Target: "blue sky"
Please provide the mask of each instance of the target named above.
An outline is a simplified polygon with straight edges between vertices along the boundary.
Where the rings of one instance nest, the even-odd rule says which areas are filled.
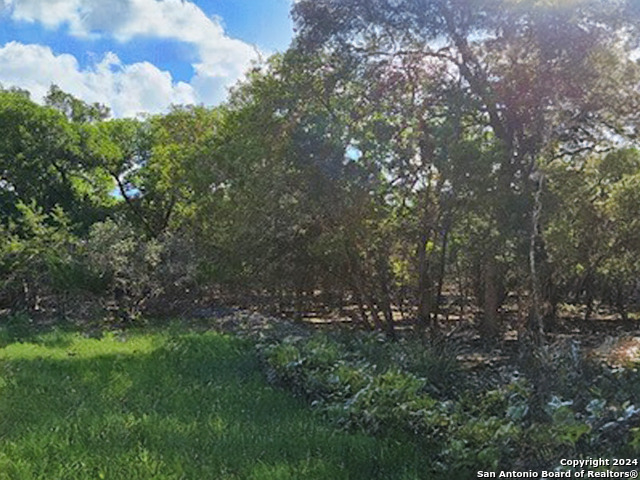
[[[289,15],[292,0],[210,0],[206,1],[168,0],[0,0],[0,83],[5,86],[16,86],[30,90],[34,99],[39,100],[53,83],[83,100],[110,105],[115,116],[133,116],[139,113],[155,113],[163,111],[172,103],[200,103],[212,105],[225,99],[227,88],[235,83],[255,59],[287,48],[292,36],[292,27]]]

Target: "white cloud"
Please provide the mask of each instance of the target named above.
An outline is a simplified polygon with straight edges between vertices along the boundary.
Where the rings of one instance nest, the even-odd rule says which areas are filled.
[[[183,0],[0,0],[0,8],[14,20],[40,23],[49,28],[59,28],[66,25],[70,34],[77,37],[108,36],[122,42],[127,42],[137,37],[172,39],[191,44],[196,48],[198,60],[193,66],[195,73],[191,83],[196,93],[196,100],[207,104],[220,102],[224,97],[227,88],[237,81],[258,55],[256,48],[246,43],[227,36],[218,18],[209,18],[196,4]],[[123,68],[131,76],[138,75],[143,68],[138,64]],[[61,54],[59,61],[70,61]],[[179,84],[173,88],[185,89]],[[145,74],[151,74],[148,66]]]
[[[73,12],[76,2],[75,0],[68,1],[64,0],[47,0],[42,2],[30,0],[4,0],[3,8],[8,10],[11,14],[12,18],[19,20],[34,21],[38,21],[49,27],[54,27],[64,22],[69,20]]]
[[[75,57],[69,54],[55,55],[49,47],[37,45],[26,45],[16,42],[11,42],[0,48],[0,83],[7,85],[15,85],[29,90],[35,100],[39,100],[46,94],[52,83],[57,84],[61,89],[89,102],[98,102],[109,105],[116,116],[131,116],[143,112],[155,113],[163,111],[171,104],[197,103],[197,96],[192,86],[183,82],[174,83],[170,73],[159,69],[146,61],[125,66],[115,54],[109,53],[99,62],[89,68],[81,69]]]

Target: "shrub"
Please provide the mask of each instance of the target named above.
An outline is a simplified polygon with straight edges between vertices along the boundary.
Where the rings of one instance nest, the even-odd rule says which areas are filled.
[[[276,339],[261,349],[271,379],[305,397],[318,409],[342,427],[416,441],[431,458],[434,471],[456,478],[470,478],[477,470],[492,471],[519,468],[548,468],[562,458],[627,453],[633,457],[640,444],[640,434],[637,429],[640,413],[629,400],[614,407],[619,398],[635,398],[637,372],[624,371],[592,377],[594,384],[581,393],[580,401],[566,400],[558,393],[545,406],[547,422],[536,421],[531,414],[531,403],[534,397],[532,384],[523,376],[497,387],[476,381],[454,385],[463,372],[453,358],[455,348],[439,358],[439,351],[408,340],[391,344],[372,334],[355,334],[352,339],[338,335],[318,334],[312,337],[290,336],[280,341]],[[576,366],[575,359],[560,355],[555,362],[549,357],[553,371],[570,373],[576,381],[583,381],[592,368],[587,363]],[[554,388],[576,394],[575,386],[556,380]],[[434,365],[442,365],[439,372]],[[605,392],[611,403],[604,399]]]
[[[119,316],[128,319],[137,318],[146,307],[149,301],[162,297],[168,302],[171,298],[187,292],[195,285],[196,269],[192,247],[177,234],[168,234],[160,238],[149,239],[142,236],[126,221],[109,219],[104,222],[96,223],[91,228],[85,250],[84,260],[92,272],[106,283],[105,297],[114,300]]]
[[[0,300],[4,305],[18,309],[38,309],[43,296],[58,293],[63,289],[82,289],[87,281],[83,274],[87,273],[82,269],[75,256],[80,246],[80,240],[73,234],[69,220],[63,210],[58,208],[47,214],[35,204],[28,205],[21,203],[17,205],[20,215],[16,221],[4,226],[0,225],[0,235],[4,240],[0,244]]]

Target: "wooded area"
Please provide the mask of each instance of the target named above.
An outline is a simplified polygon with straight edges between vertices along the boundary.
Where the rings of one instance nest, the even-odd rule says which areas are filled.
[[[0,307],[7,313],[23,312],[48,318],[108,318],[122,325],[143,318],[189,316],[219,305],[253,308],[299,320],[311,316],[348,322],[357,329],[383,332],[388,339],[413,338],[430,345],[447,344],[453,328],[471,328],[485,345],[497,345],[516,335],[516,356],[534,392],[526,414],[542,419],[553,392],[547,378],[549,334],[587,330],[603,337],[613,329],[636,330],[640,315],[640,4],[632,0],[300,0],[292,7],[297,33],[289,50],[256,65],[221,106],[174,106],[168,114],[114,120],[105,106],[87,104],[53,86],[42,106],[17,87],[0,90],[0,261]]]
[[[173,300],[233,295],[234,300],[302,313],[319,304],[341,311],[363,326],[387,331],[392,337],[397,320],[416,321],[416,329],[437,331],[442,319],[479,320],[483,336],[496,337],[508,324],[537,337],[561,315],[582,315],[585,320],[605,310],[623,321],[636,320],[639,300],[640,156],[636,148],[638,114],[637,7],[633,2],[521,2],[494,0],[478,2],[302,1],[293,8],[299,32],[290,50],[255,67],[226,104],[214,108],[177,106],[167,114],[138,119],[110,119],[107,107],[86,104],[53,86],[43,107],[31,101],[28,93],[12,87],[1,92],[2,235],[2,306],[11,308],[50,309],[63,314],[67,304],[100,299],[132,318],[161,298],[163,310]]]

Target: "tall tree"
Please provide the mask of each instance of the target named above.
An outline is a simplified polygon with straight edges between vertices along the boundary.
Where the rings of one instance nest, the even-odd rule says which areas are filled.
[[[629,54],[629,32],[637,28],[623,15],[628,2],[603,2],[596,0],[553,2],[490,0],[471,2],[459,0],[373,0],[302,0],[294,5],[294,16],[299,32],[295,45],[303,51],[350,58],[357,67],[353,70],[367,76],[374,68],[389,75],[409,60],[417,63],[423,71],[433,71],[432,83],[455,86],[464,104],[477,109],[480,126],[490,133],[500,151],[492,167],[498,179],[494,193],[505,204],[519,206],[502,215],[503,207],[492,211],[501,236],[510,233],[526,253],[530,302],[529,333],[536,344],[540,341],[543,327],[540,309],[541,295],[539,264],[544,246],[540,243],[541,195],[545,179],[538,167],[543,160],[585,149],[594,149],[613,136],[634,131],[638,100],[636,85],[638,71]],[[417,126],[422,145],[429,145],[434,109],[421,109]],[[418,91],[418,98],[426,99],[434,87]],[[426,159],[422,161],[428,172],[433,168],[433,162]],[[431,153],[423,148],[417,152],[426,158]],[[521,211],[527,212],[524,222]]]
[[[110,182],[102,170],[84,154],[83,145],[85,126],[68,120],[64,115],[53,108],[38,105],[20,92],[0,90],[0,124],[3,134],[0,140],[0,199],[3,203],[2,221],[20,214],[16,206],[21,202],[28,205],[34,203],[49,214],[57,205],[69,214],[73,223],[86,226],[104,214],[104,209],[109,203]]]

